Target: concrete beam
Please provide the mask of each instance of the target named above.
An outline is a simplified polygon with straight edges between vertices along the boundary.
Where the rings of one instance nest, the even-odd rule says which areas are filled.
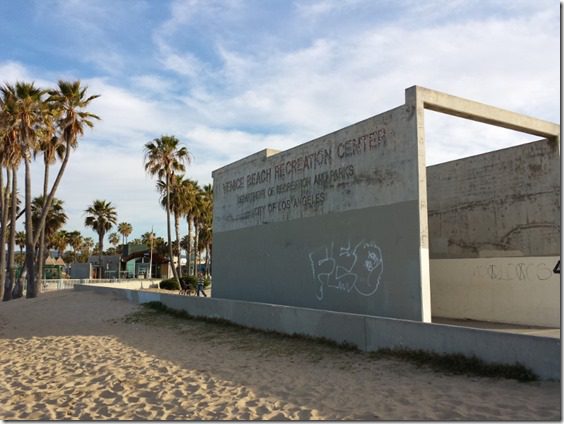
[[[423,103],[423,108],[463,118],[522,132],[551,139],[558,139],[560,134],[560,126],[554,123],[538,119],[492,106],[474,101],[432,90],[418,86],[413,86],[405,90],[406,103],[408,103],[408,99],[415,97]]]

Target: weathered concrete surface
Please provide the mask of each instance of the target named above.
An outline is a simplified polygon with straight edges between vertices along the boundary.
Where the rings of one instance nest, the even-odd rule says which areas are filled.
[[[560,154],[555,141],[541,140],[536,142],[500,150],[432,166],[427,169],[428,204],[430,243],[430,255],[431,259],[509,256],[560,256],[561,216]]]
[[[489,105],[418,86],[414,86],[406,89],[406,93],[413,92],[412,96],[416,96],[419,100],[421,107],[427,109],[483,123],[510,129],[530,134],[548,138],[554,141],[558,141],[560,134],[560,126],[557,124],[514,112],[502,109]]]
[[[539,257],[479,258],[471,259],[436,259],[430,261],[432,310],[434,316],[449,318],[468,319],[560,328],[560,301],[561,297],[560,274],[553,274],[553,269],[559,258],[554,256]]]
[[[541,378],[560,380],[561,370],[560,340],[553,338],[514,334],[405,320],[287,306],[222,299],[191,297],[114,288],[77,285],[74,290],[89,290],[125,299],[138,304],[154,301],[158,301],[171,308],[185,311],[194,316],[221,318],[240,325],[263,330],[270,330],[288,334],[298,334],[329,339],[338,343],[349,343],[365,351],[372,351],[384,348],[398,348],[419,349],[439,353],[461,353],[468,356],[473,355],[488,362],[509,364],[520,363],[529,368]]]
[[[420,213],[419,188],[420,157],[415,128],[416,118],[411,107],[402,106],[284,152],[264,151],[214,171],[214,297],[255,301],[421,320],[430,320],[430,300],[423,295],[429,288],[423,284],[422,272],[428,272],[426,251],[420,254],[427,237],[421,237],[422,219],[426,229],[427,213]]]

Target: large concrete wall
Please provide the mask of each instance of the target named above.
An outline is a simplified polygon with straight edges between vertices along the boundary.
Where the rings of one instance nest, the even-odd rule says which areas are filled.
[[[418,138],[417,116],[414,106],[407,104],[284,152],[266,150],[214,171],[214,297],[261,302],[418,320],[430,320],[430,309],[426,247],[426,209],[420,214],[420,174],[424,156]]]
[[[141,291],[84,285],[77,285],[74,290],[90,290],[102,294],[114,296],[139,304],[154,301],[160,302],[173,309],[185,311],[194,316],[225,319],[237,324],[258,329],[276,331],[287,334],[298,334],[329,339],[338,343],[349,343],[364,351],[374,351],[384,348],[397,348],[420,349],[441,354],[454,353],[461,353],[467,356],[475,356],[487,362],[507,364],[519,363],[529,368],[541,378],[560,380],[561,370],[561,345],[559,339],[553,338],[506,333],[388,318],[304,308],[223,299],[191,297]]]
[[[431,299],[433,316],[441,317],[554,327],[560,328],[560,302],[561,296],[560,275],[552,272],[559,257],[515,257],[511,258],[436,259],[430,261],[431,279]]]
[[[542,140],[535,142],[428,167],[427,176],[430,259],[517,256],[560,256],[561,213],[560,202],[560,155],[558,144],[553,140]]]

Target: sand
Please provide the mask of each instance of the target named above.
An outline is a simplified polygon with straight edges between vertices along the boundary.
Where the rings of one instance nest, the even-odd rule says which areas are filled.
[[[42,294],[38,299],[21,299],[0,304],[0,419],[67,420],[71,419],[188,420],[409,420],[559,420],[561,416],[560,382],[521,383],[513,380],[449,375],[393,359],[377,359],[365,353],[346,351],[311,341],[291,339],[193,320],[182,320],[146,311],[125,301],[94,293],[67,290]]]

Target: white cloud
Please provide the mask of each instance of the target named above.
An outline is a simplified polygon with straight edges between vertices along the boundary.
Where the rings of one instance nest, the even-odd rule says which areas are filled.
[[[250,26],[244,47],[229,37],[242,26],[229,26],[244,15],[254,13],[246,2],[173,1],[169,18],[153,29],[153,46],[147,46],[147,54],[156,60],[157,67],[128,69],[124,79],[119,80],[120,62],[105,64],[114,72],[104,71],[86,80],[90,93],[103,95],[92,103],[91,110],[103,118],[87,133],[74,154],[59,194],[72,214],[70,228],[82,229],[82,212],[95,197],[110,200],[118,207],[119,219],[134,223],[135,235],[149,230],[151,224],[164,231],[164,211],[159,207],[153,181],[143,171],[143,143],[163,134],[175,134],[195,155],[187,175],[203,184],[211,182],[211,171],[267,147],[284,150],[403,104],[405,88],[416,84],[548,120],[559,121],[559,9],[534,2],[483,2],[485,10],[498,9],[504,13],[481,16],[472,2],[400,2],[395,11],[397,18],[383,19],[374,11],[398,2],[297,2],[295,17],[283,27],[283,35],[271,33],[253,41],[254,28]],[[426,118],[428,163],[437,163],[531,140],[529,136],[428,112]],[[44,87],[54,73],[42,72],[14,61],[0,62],[0,78],[10,81],[36,79]],[[207,38],[205,51],[196,49],[185,32],[197,25]],[[66,12],[79,16],[78,7],[91,7],[96,20],[106,20],[99,6],[70,2]],[[33,178],[39,188],[41,174],[39,165]],[[103,33],[102,50],[111,38]],[[116,51],[108,47],[108,58],[114,57]],[[371,14],[360,16],[370,6]],[[343,25],[326,27],[327,23],[339,23]],[[355,26],[356,18],[365,24]]]

